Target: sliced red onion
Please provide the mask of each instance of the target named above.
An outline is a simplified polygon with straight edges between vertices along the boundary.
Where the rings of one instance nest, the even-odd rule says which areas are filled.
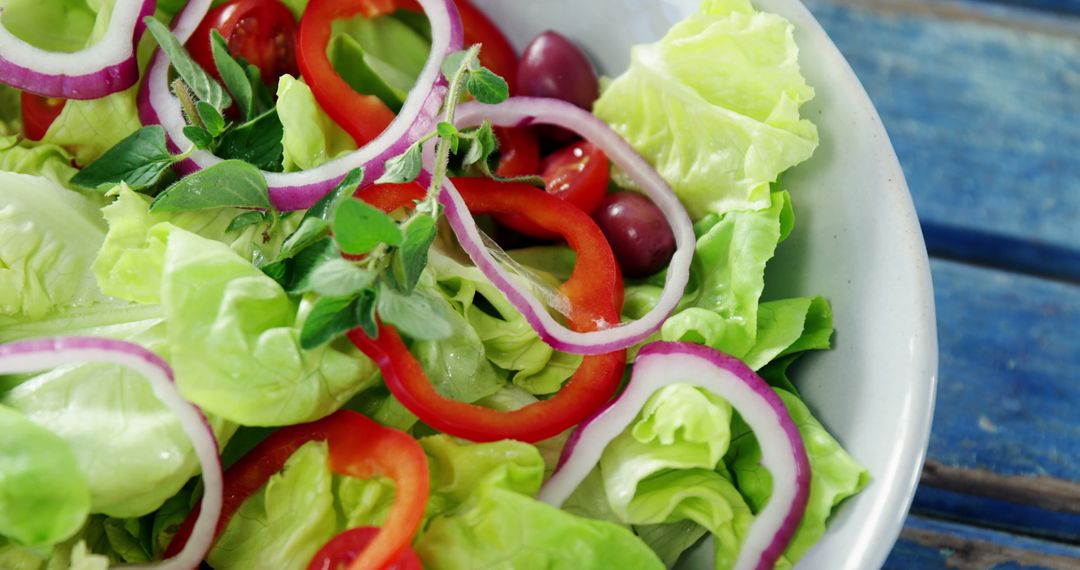
[[[747,366],[737,359],[701,345],[679,342],[654,342],[643,347],[639,353],[626,389],[619,397],[592,418],[581,424],[563,451],[559,466],[540,491],[539,499],[559,508],[598,463],[607,445],[631,425],[649,398],[660,389],[676,383],[686,383],[702,387],[728,400],[752,430],[761,447],[763,465],[772,474],[773,490],[767,504],[757,515],[744,540],[734,568],[762,570],[773,568],[796,530],[805,510],[809,494],[810,468],[804,445],[798,429],[779,396]]]
[[[289,173],[263,173],[268,184],[271,201],[278,210],[287,211],[308,208],[337,185],[348,172],[359,167],[365,167],[364,184],[369,184],[383,174],[385,161],[404,152],[413,142],[433,130],[447,90],[447,83],[441,72],[441,65],[446,56],[462,48],[463,32],[458,11],[452,0],[418,0],[431,24],[432,40],[429,58],[408,95],[396,119],[377,137],[362,148],[312,169]],[[152,59],[138,97],[140,118],[144,124],[161,124],[165,130],[174,153],[190,148],[193,144],[183,133],[185,122],[179,101],[170,91],[168,75],[169,61],[159,49]],[[174,20],[173,33],[184,43],[204,17],[212,0],[191,0]],[[196,150],[176,167],[181,174],[188,174],[219,163],[221,159],[206,151]]]
[[[144,28],[143,18],[153,14],[157,0],[117,0],[113,8],[107,30],[101,39],[92,45],[76,52],[55,52],[38,48],[16,37],[0,23],[0,81],[20,89],[44,96],[74,99],[94,99],[129,88],[137,81],[139,76],[135,47]]]
[[[188,570],[198,567],[211,547],[222,506],[223,478],[217,442],[210,425],[200,410],[182,397],[175,386],[172,369],[160,358],[137,344],[87,336],[23,341],[0,345],[0,374],[19,374],[70,365],[92,362],[114,364],[125,366],[143,375],[149,382],[155,396],[174,413],[191,442],[200,463],[204,488],[199,515],[190,539],[176,556],[150,565],[130,566],[126,568],[165,570]]]
[[[544,98],[515,97],[497,105],[485,105],[473,102],[459,105],[455,121],[459,127],[475,126],[487,119],[497,126],[524,126],[532,124],[552,124],[578,133],[598,147],[633,179],[662,212],[674,234],[677,248],[668,267],[663,292],[656,306],[639,319],[628,323],[597,323],[599,330],[588,332],[573,331],[555,320],[526,284],[512,279],[509,271],[498,263],[485,245],[481,234],[461,197],[449,180],[445,183],[439,199],[446,208],[446,216],[463,248],[473,261],[523,315],[544,341],[559,351],[581,354],[601,354],[629,347],[644,340],[661,327],[664,321],[675,309],[685,289],[696,242],[692,224],[683,206],[667,183],[646,160],[613,130],[590,113],[564,101]]]

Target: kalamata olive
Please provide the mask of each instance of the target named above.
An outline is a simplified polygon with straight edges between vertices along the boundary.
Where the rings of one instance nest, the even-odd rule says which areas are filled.
[[[552,31],[546,31],[535,38],[525,49],[518,66],[518,91],[520,95],[555,98],[567,101],[590,111],[599,94],[598,80],[592,64],[576,45],[562,35]]]
[[[668,264],[676,248],[673,232],[659,208],[645,196],[634,192],[616,192],[606,196],[592,216],[608,240],[614,254],[625,276],[630,277],[645,277],[664,269]]]

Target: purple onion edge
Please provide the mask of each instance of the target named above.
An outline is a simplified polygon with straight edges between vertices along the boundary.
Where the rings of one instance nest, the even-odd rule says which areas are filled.
[[[763,551],[756,568],[764,570],[772,568],[785,550],[803,517],[808,502],[811,473],[809,461],[801,435],[782,400],[765,381],[739,359],[706,346],[688,342],[656,341],[645,345],[638,352],[637,359],[651,356],[683,356],[688,355],[703,359],[733,374],[767,402],[776,414],[780,425],[786,434],[795,458],[796,476],[796,493],[792,500],[792,505],[770,543]],[[556,465],[553,475],[558,472],[570,458],[584,432],[594,420],[617,405],[625,393],[625,389],[616,397],[579,424],[565,444]]]

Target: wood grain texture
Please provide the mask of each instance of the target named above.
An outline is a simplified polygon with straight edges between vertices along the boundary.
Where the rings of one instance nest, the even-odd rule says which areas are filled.
[[[1080,544],[1080,514],[1046,510],[1039,506],[972,494],[970,488],[953,491],[934,487],[928,482],[923,482],[919,487],[915,496],[911,512],[920,516],[957,521],[988,528],[1074,544]]]
[[[932,570],[949,568],[963,570],[977,570],[1015,568],[1041,568],[1053,570],[1075,570],[1080,567],[1080,548],[942,521],[911,516],[884,568],[888,570]]]
[[[934,259],[932,266],[939,328],[940,366],[938,396],[928,458],[946,466],[987,471],[1004,476],[1043,476],[1080,483],[1080,353],[1080,286]]]
[[[997,235],[1011,242],[1068,250],[1080,244],[1080,97],[1080,17],[1033,15],[1030,11],[982,3],[922,2],[910,0],[807,0],[809,6],[857,72],[881,114],[905,170],[920,219],[937,227],[978,232],[981,237],[965,255],[973,248],[986,258],[998,251]],[[928,248],[947,252],[954,247],[953,238],[928,232]],[[1055,275],[1053,255],[1047,255],[1037,271]]]

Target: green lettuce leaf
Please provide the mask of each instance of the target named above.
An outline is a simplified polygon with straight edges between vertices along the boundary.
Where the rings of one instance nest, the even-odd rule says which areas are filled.
[[[431,570],[470,568],[475,569],[569,569],[580,570],[617,568],[622,569],[662,569],[663,565],[653,552],[630,531],[614,523],[577,517],[514,491],[491,485],[479,487],[457,510],[432,520],[424,534],[417,540],[415,548],[425,567]]]
[[[660,42],[633,47],[630,67],[623,75],[613,80],[595,104],[593,111],[643,154],[671,184],[693,218],[735,210],[768,208],[770,185],[785,170],[809,158],[819,141],[815,125],[799,118],[799,106],[813,97],[813,89],[807,85],[799,70],[792,24],[776,15],[754,11],[747,0],[706,1],[699,12],[671,28]]]
[[[286,172],[310,169],[357,148],[351,136],[335,123],[319,106],[308,86],[300,80],[286,74],[279,79],[277,94],[277,112],[283,126],[283,167]]]
[[[0,171],[0,229],[0,315],[42,316],[56,309],[90,304],[103,299],[90,271],[90,267],[104,238],[104,224],[96,205],[76,192],[64,188],[46,178]]]
[[[411,88],[427,61],[430,50],[430,41],[400,19],[390,16],[375,18],[358,17],[336,20],[333,25],[330,54],[331,62],[347,81],[349,76],[346,70],[356,64],[341,56],[361,56],[364,64],[375,76],[367,79],[383,85],[394,93],[400,103]],[[350,82],[355,88],[364,93],[377,94],[371,91],[372,84],[360,85]],[[349,49],[338,51],[334,45],[350,45]]]
[[[68,100],[60,114],[50,126],[42,140],[43,143],[60,146],[70,151],[80,165],[86,165],[97,159],[107,150],[137,130],[142,126],[138,116],[136,102],[137,86],[98,99],[80,100]]]
[[[785,553],[785,559],[793,565],[824,535],[828,518],[839,503],[863,489],[869,481],[869,472],[849,455],[812,415],[806,405],[797,397],[779,388],[778,393],[799,429],[806,447],[811,469],[811,481],[809,499],[805,514]],[[756,440],[744,422],[737,418],[732,429],[733,433],[728,460],[740,491],[755,512],[763,508],[771,492],[772,481],[769,473],[760,464],[761,452]]]
[[[830,345],[830,340],[833,330],[831,309],[828,301],[821,297],[812,298],[793,298],[761,303],[758,308],[758,318],[755,344],[748,353],[743,356],[744,362],[754,370],[758,370],[778,357],[813,349],[827,349]]]
[[[347,528],[381,524],[394,498],[393,483],[381,478],[362,480],[334,475],[327,464],[328,451],[324,442],[311,442],[298,449],[286,463],[285,468],[240,507],[207,558],[216,569],[273,567],[284,570],[306,568],[315,552],[333,536]],[[433,517],[460,506],[478,487],[497,487],[515,493],[536,494],[543,478],[543,463],[534,447],[520,442],[504,441],[482,444],[464,444],[442,434],[419,440],[429,458],[431,492],[426,517]]]
[[[28,546],[45,546],[54,544],[68,538],[81,527],[90,510],[90,492],[87,482],[77,467],[75,453],[68,443],[47,429],[36,424],[15,410],[0,405],[0,498],[0,534]]]
[[[234,208],[225,208],[169,213],[149,213],[150,198],[135,192],[122,184],[108,193],[116,197],[115,201],[101,210],[108,224],[108,232],[93,267],[97,282],[103,292],[114,297],[140,303],[158,303],[160,291],[167,237],[174,226],[225,244],[243,258],[256,262],[274,257],[285,239],[298,225],[298,216],[287,216],[271,230],[264,224],[253,224],[236,231],[229,231],[230,222],[245,211]]]
[[[71,189],[76,189],[68,186],[68,182],[77,170],[71,164],[72,156],[62,148],[54,145],[37,143],[23,139],[16,134],[5,136],[0,136],[0,171],[12,172],[42,176]]]
[[[534,394],[555,393],[580,365],[581,356],[557,352],[541,340],[535,331],[497,288],[476,267],[464,265],[433,248],[429,256],[429,264],[444,295],[475,331],[483,345],[484,354],[496,366],[509,372],[513,383]]]
[[[307,307],[301,312],[281,286],[223,244],[174,227],[168,233],[161,284],[161,301],[166,319],[170,358],[181,394],[211,413],[243,425],[264,426],[300,423],[320,418],[341,407],[353,396],[376,381],[377,367],[348,343],[334,343],[311,350],[301,349],[298,336]]]

